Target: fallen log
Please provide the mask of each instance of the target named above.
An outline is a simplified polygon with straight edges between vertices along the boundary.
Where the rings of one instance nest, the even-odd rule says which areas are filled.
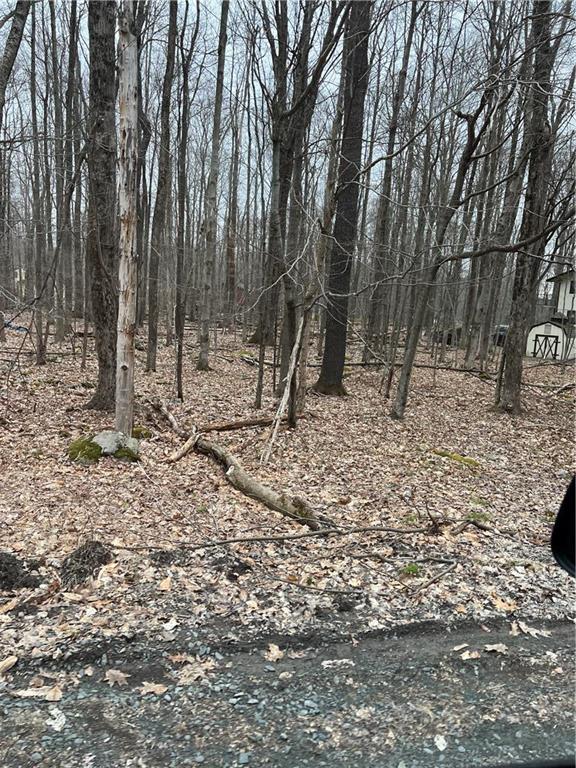
[[[196,437],[200,434],[217,431],[218,432],[238,430],[248,428],[273,425],[274,417],[264,417],[262,418],[241,420],[230,422],[223,422],[204,425],[197,429],[195,428],[192,433],[186,440],[184,444],[167,459],[167,463],[173,463],[179,460],[188,454],[193,449]],[[283,417],[282,422],[287,422],[287,417]],[[298,418],[305,418],[305,414],[301,414]]]
[[[202,433],[231,431],[255,427],[269,426],[273,424],[275,417],[272,416],[268,417],[264,417],[240,420],[224,422],[219,422],[211,423],[198,427],[197,431]],[[299,414],[297,418],[305,418],[305,414]],[[284,417],[281,422],[286,422],[288,417]]]
[[[177,434],[186,438],[184,445],[167,460],[171,462],[176,461],[191,450],[209,456],[214,459],[224,467],[226,479],[236,488],[246,495],[259,501],[269,508],[306,526],[315,531],[319,529],[321,523],[333,526],[332,522],[325,518],[319,519],[306,501],[297,496],[290,496],[275,491],[264,485],[247,473],[241,466],[238,460],[228,451],[221,446],[206,439],[199,432],[188,436],[174,416],[162,402],[156,400],[151,402],[154,409],[164,417]]]
[[[218,444],[214,443],[199,435],[194,441],[193,446],[195,451],[210,456],[224,467],[226,479],[236,488],[246,495],[259,501],[269,508],[304,525],[313,530],[319,530],[320,522],[307,502],[298,496],[289,496],[283,493],[279,493],[261,483],[246,472],[235,457],[228,451]]]

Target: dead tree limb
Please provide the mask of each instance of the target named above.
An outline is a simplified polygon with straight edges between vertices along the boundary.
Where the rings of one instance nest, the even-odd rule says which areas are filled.
[[[391,533],[403,535],[412,535],[416,533],[428,533],[430,528],[399,528],[384,526],[367,526],[365,527],[355,527],[346,529],[332,528],[327,528],[304,533],[256,536],[244,536],[187,544],[178,543],[178,549],[190,551],[229,546],[234,544],[269,543],[282,543],[296,541],[303,539],[314,538],[342,537],[362,533]],[[153,550],[162,550],[162,547],[150,546],[134,546],[110,545],[115,549],[126,551],[145,552]]]
[[[443,570],[435,576],[413,591],[414,595],[418,594],[422,592],[430,586],[440,580],[446,575],[450,572],[455,569],[458,564],[455,560],[447,568]]]
[[[320,522],[307,502],[298,496],[289,496],[283,493],[279,493],[262,484],[243,469],[238,461],[231,453],[221,446],[199,435],[194,444],[194,450],[213,458],[225,468],[226,479],[236,488],[246,495],[259,501],[269,508],[274,510],[314,530],[319,530]]]
[[[273,424],[275,417],[264,417],[224,422],[211,423],[198,427],[197,431],[202,433],[232,431],[248,428],[269,426]],[[305,414],[299,414],[298,419],[305,418]],[[281,422],[286,422],[287,418],[283,417]]]
[[[284,385],[284,389],[277,412],[274,418],[272,433],[268,444],[263,451],[260,460],[261,465],[265,465],[269,461],[278,430],[288,403],[291,391],[291,386],[297,365],[304,324],[304,314],[300,321],[296,338],[291,354],[286,379]]]
[[[174,463],[178,461],[189,453],[194,447],[194,445],[198,437],[198,433],[194,431],[181,447],[168,457],[167,463]]]
[[[576,383],[574,382],[570,382],[566,384],[565,384],[557,389],[556,389],[548,395],[548,397],[553,396],[559,395],[560,394],[571,389],[573,389],[576,387]]]
[[[314,530],[319,530],[321,522],[333,526],[330,521],[324,518],[319,519],[308,503],[299,497],[279,493],[262,484],[246,472],[241,466],[238,460],[231,453],[221,446],[208,440],[200,434],[190,436],[183,430],[174,416],[162,402],[155,400],[151,403],[155,410],[161,414],[169,423],[176,433],[186,438],[185,444],[168,461],[175,461],[191,449],[213,458],[225,468],[226,479],[236,488],[246,495],[259,501],[269,508]]]

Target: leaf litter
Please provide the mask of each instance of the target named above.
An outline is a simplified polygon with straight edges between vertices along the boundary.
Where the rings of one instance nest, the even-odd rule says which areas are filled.
[[[531,623],[573,615],[571,584],[553,562],[549,549],[550,528],[571,473],[573,397],[548,397],[547,390],[525,389],[526,414],[517,420],[490,411],[492,391],[484,382],[447,371],[416,370],[407,418],[401,423],[390,420],[379,390],[380,372],[356,369],[347,379],[350,398],[308,398],[308,413],[295,430],[280,429],[269,464],[259,465],[267,430],[249,429],[218,434],[218,438],[259,480],[285,492],[305,497],[314,509],[346,528],[390,528],[338,537],[279,538],[307,531],[237,492],[207,458],[191,453],[173,465],[165,461],[183,440],[153,416],[147,398],[162,397],[183,427],[191,432],[193,425],[263,415],[251,406],[257,373],[243,363],[230,336],[220,339],[225,358],[217,357],[211,375],[195,371],[192,356],[185,362],[185,403],[172,400],[172,351],[160,349],[158,371],[144,375],[144,356],[138,352],[136,421],[152,431],[142,443],[142,462],[128,465],[107,458],[92,466],[74,465],[65,453],[72,438],[110,426],[110,416],[80,409],[87,398],[82,382],[95,378],[95,360],[89,355],[86,372],[75,358],[37,368],[22,363],[0,396],[7,423],[0,433],[0,531],[5,552],[23,563],[24,585],[0,590],[1,665],[12,658],[58,659],[67,650],[101,640],[150,634],[175,643],[181,630],[217,623],[230,634],[300,633],[328,626],[373,630],[413,621],[451,621],[509,616],[512,631],[538,638],[547,632]],[[83,579],[59,580],[68,556],[89,542],[101,543],[101,558]],[[526,370],[527,382],[561,387],[570,373],[546,366]],[[179,673],[192,681],[204,664],[193,657]],[[473,458],[478,467],[445,459],[437,450]],[[256,539],[213,548],[211,542],[240,537]],[[274,414],[276,403],[267,396],[263,414]],[[108,685],[122,685],[127,680],[111,676]],[[460,657],[476,658],[468,649]]]

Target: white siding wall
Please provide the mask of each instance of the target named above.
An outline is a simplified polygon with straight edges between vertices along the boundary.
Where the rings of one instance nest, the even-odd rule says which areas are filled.
[[[570,279],[564,279],[560,282],[560,286],[558,298],[557,311],[565,316],[569,310],[573,311],[576,307],[576,301],[575,303],[576,293],[570,293],[570,289],[571,285],[574,286],[574,278]]]

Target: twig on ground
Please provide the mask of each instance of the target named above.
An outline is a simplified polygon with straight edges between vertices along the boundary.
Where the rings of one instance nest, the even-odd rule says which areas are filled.
[[[266,578],[276,582],[278,582],[302,589],[321,593],[343,595],[353,595],[357,596],[362,594],[362,590],[358,589],[347,590],[341,589],[316,587],[311,585],[302,584],[302,583],[276,577],[266,576]]]
[[[294,541],[307,538],[341,537],[358,533],[387,532],[405,535],[426,532],[427,528],[402,529],[379,526],[370,526],[366,527],[357,527],[345,530],[334,528],[330,528],[302,533],[292,534],[248,537],[238,537],[216,540],[210,540],[202,543],[184,544],[178,548],[185,550],[198,550],[230,545],[240,543],[269,543],[289,541]],[[119,546],[110,544],[111,548],[129,551],[141,551],[163,549],[160,547],[149,546],[135,547]]]
[[[453,561],[447,568],[443,570],[435,576],[413,591],[412,594],[414,595],[418,594],[426,589],[430,586],[435,583],[441,579],[450,572],[455,569],[457,565],[457,561]]]

